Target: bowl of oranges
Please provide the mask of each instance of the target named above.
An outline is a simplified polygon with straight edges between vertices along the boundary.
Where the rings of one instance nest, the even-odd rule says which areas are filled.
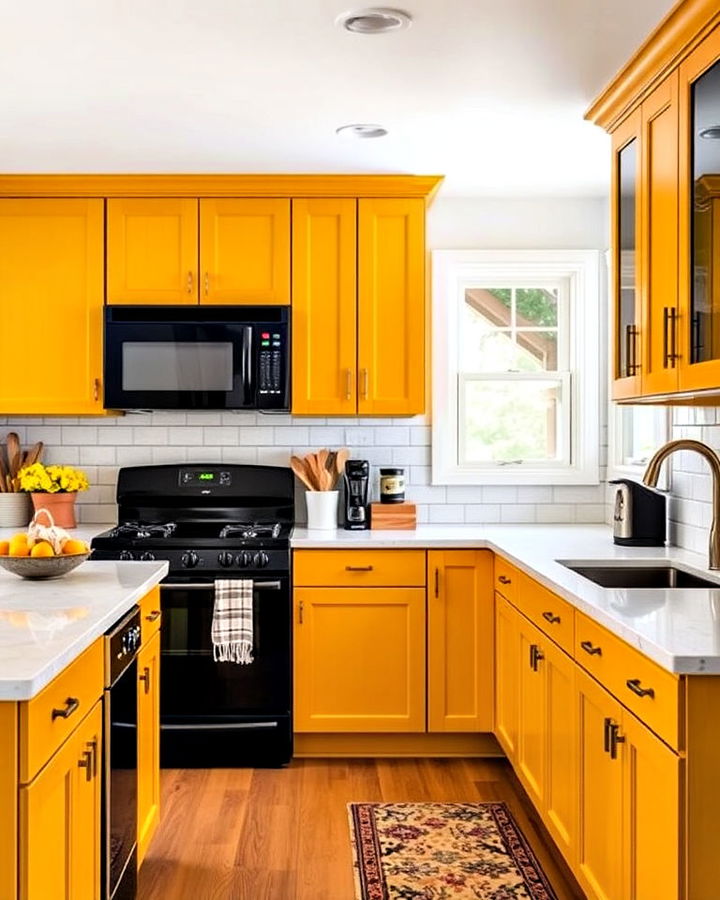
[[[47,513],[43,510],[38,512],[28,528],[28,532],[21,532],[14,535],[7,541],[0,540],[0,566],[14,574],[27,579],[44,579],[60,577],[72,571],[89,557],[90,551],[84,541],[73,538],[55,524],[42,525],[39,519],[40,513]]]

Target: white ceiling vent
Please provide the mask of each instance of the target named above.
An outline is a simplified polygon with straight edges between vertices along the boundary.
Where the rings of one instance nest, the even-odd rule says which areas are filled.
[[[336,20],[336,24],[353,33],[371,35],[401,30],[409,28],[412,22],[411,16],[406,11],[388,8],[366,8],[343,13]]]

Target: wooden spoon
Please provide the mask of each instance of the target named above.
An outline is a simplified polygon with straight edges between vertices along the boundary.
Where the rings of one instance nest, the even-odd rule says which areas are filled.
[[[25,456],[24,466],[29,466],[39,461],[42,455],[44,448],[44,443],[41,441],[37,441]]]
[[[292,470],[298,479],[310,490],[314,490],[310,481],[306,467],[305,462],[298,457],[293,455],[291,458],[290,463]]]
[[[337,479],[338,481],[344,473],[345,468],[345,464],[349,458],[350,454],[348,448],[343,448],[339,450],[338,449],[335,460],[335,468]]]
[[[20,462],[22,457],[19,439],[17,433],[9,432],[6,439],[9,474],[14,477],[19,469]]]
[[[309,453],[305,458],[306,465],[310,476],[314,486],[313,490],[319,491],[322,490],[322,469],[319,463],[317,455],[314,453]]]

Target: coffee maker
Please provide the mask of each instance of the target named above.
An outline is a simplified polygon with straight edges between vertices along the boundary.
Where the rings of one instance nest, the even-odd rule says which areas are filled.
[[[368,497],[370,466],[367,460],[346,460],[344,477],[345,485],[345,521],[344,526],[346,530],[365,530],[369,528],[368,504]]]

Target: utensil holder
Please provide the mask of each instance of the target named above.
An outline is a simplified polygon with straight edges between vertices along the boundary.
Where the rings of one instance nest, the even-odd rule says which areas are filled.
[[[339,491],[307,491],[305,495],[308,515],[307,527],[311,530],[333,530],[337,529]]]
[[[31,505],[30,494],[23,492],[10,492],[6,493],[0,493],[0,527],[18,527],[22,528],[28,525],[31,517]]]

